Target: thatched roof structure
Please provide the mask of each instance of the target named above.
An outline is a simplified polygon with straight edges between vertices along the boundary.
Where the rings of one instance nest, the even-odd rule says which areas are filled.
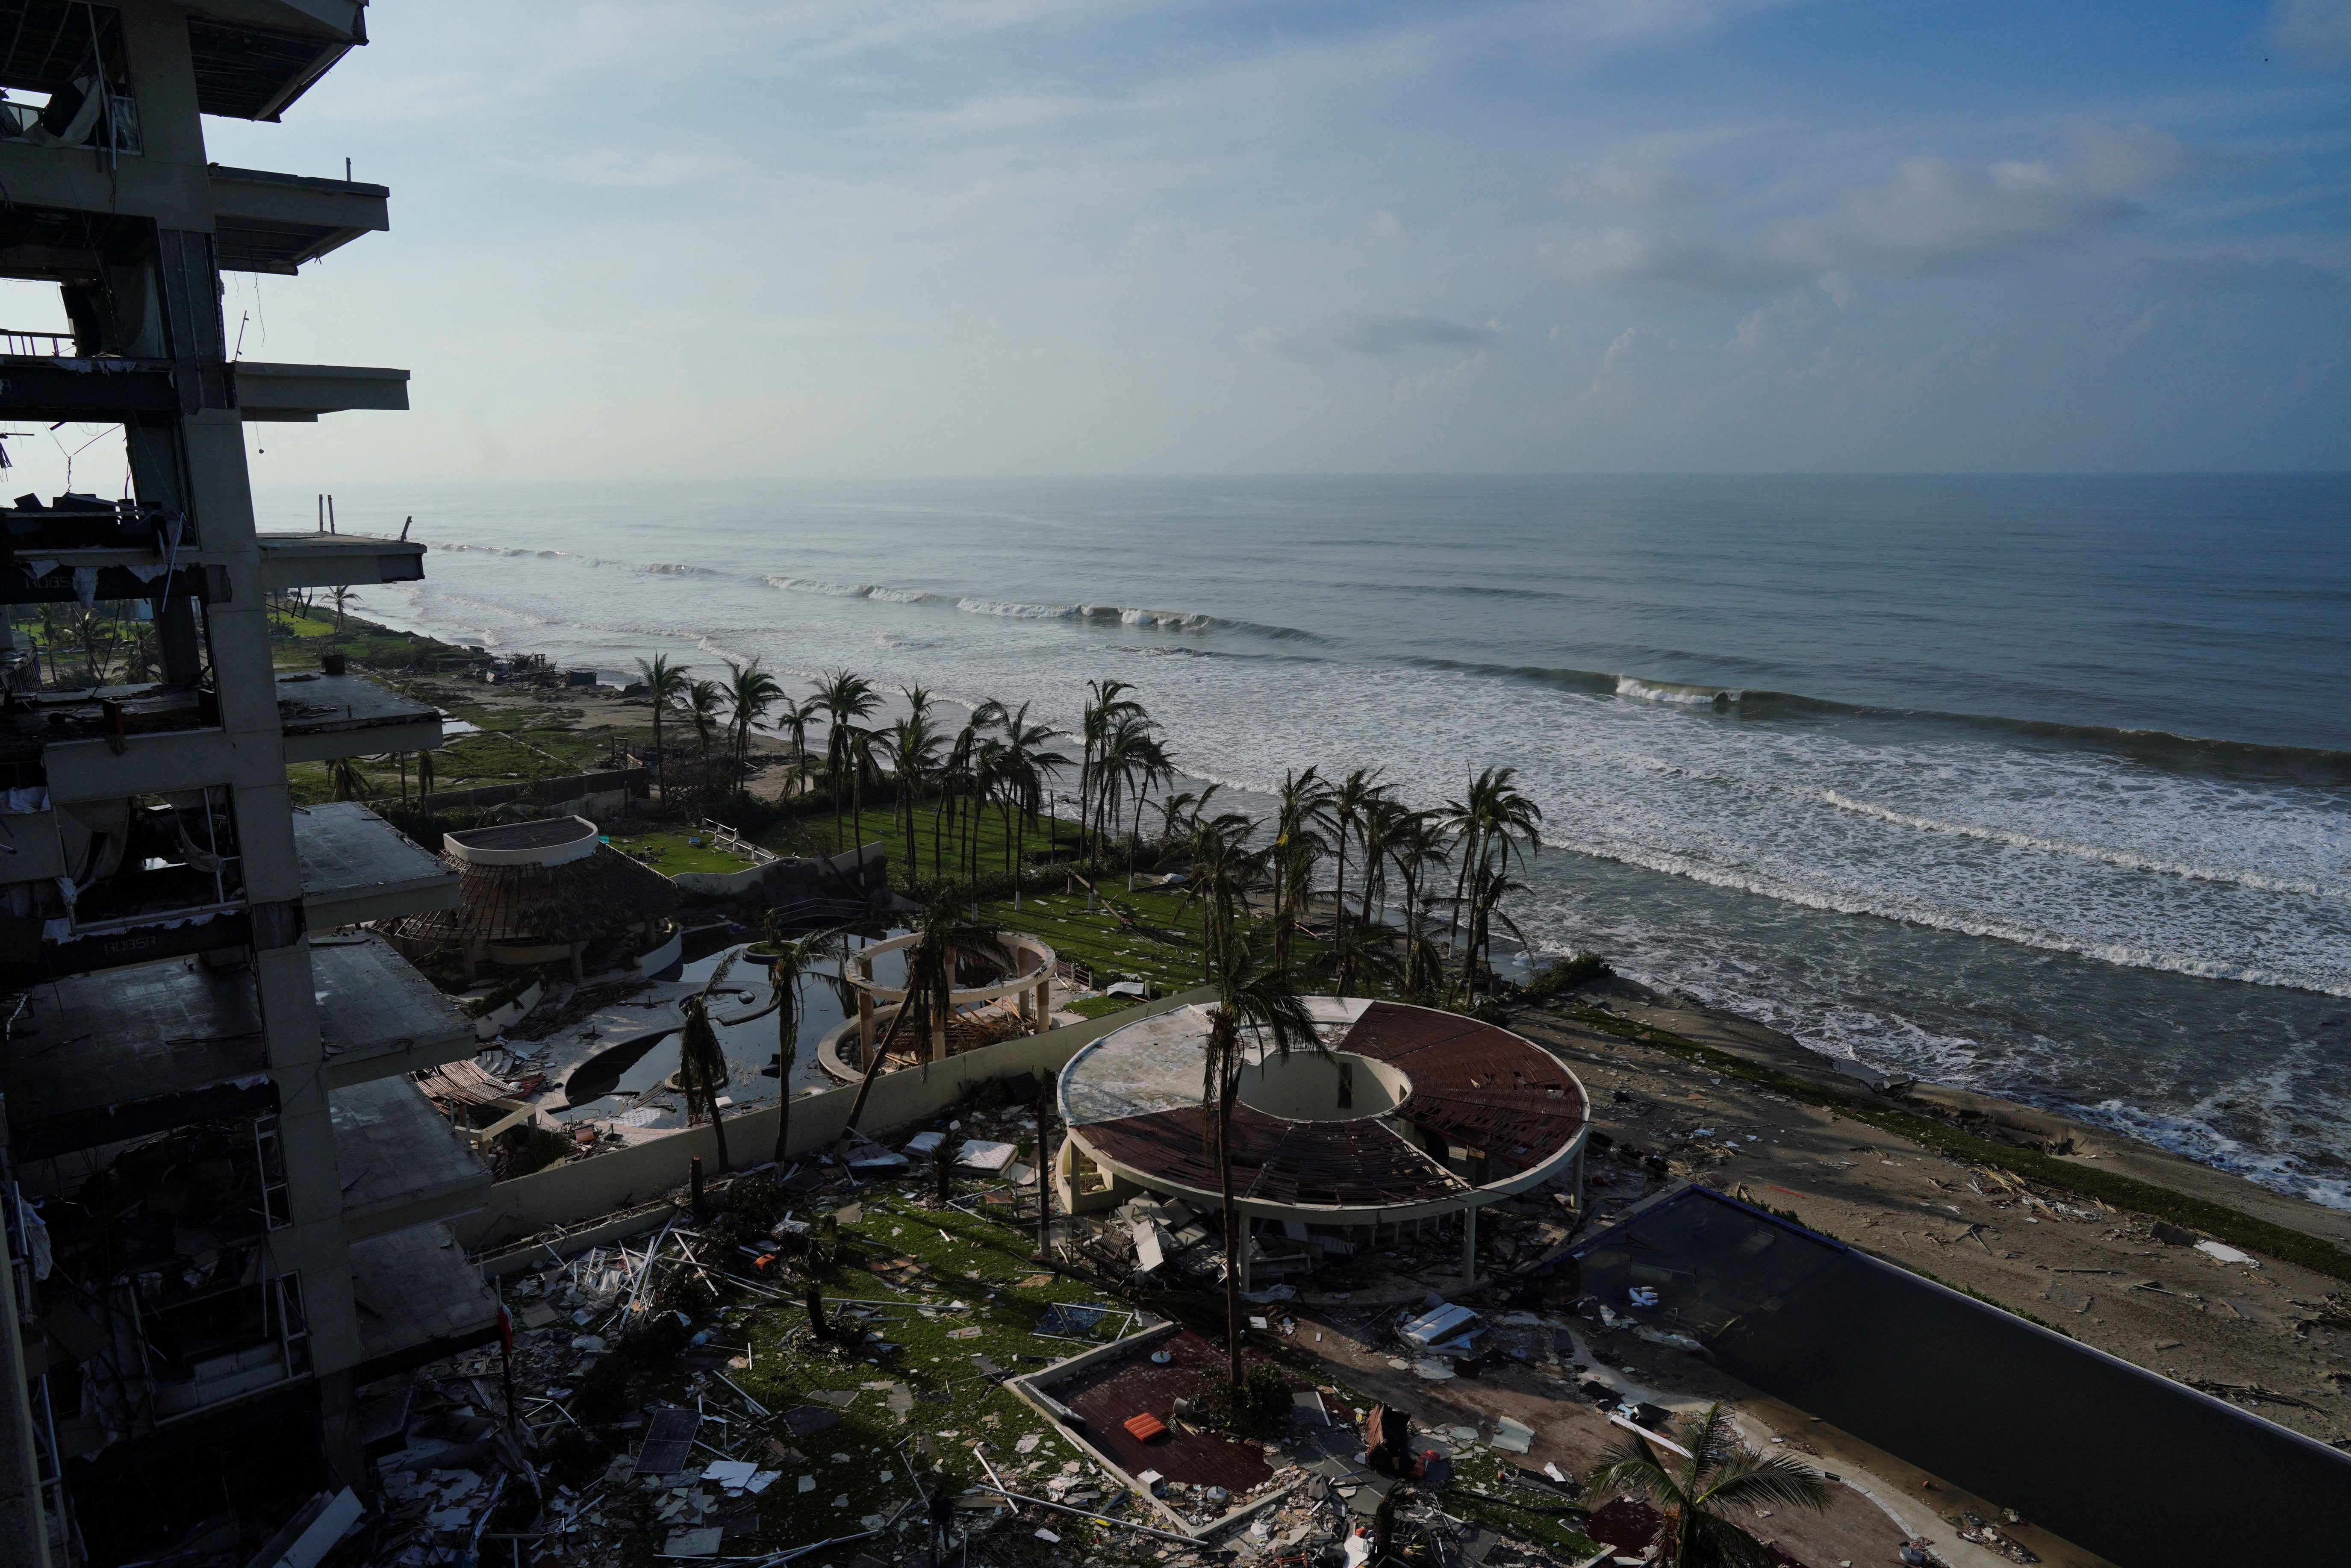
[[[392,925],[392,935],[411,941],[533,945],[588,943],[617,930],[662,917],[682,904],[684,895],[669,878],[598,841],[594,824],[575,817],[502,825],[445,835],[443,859],[461,874],[458,905],[403,917]]]

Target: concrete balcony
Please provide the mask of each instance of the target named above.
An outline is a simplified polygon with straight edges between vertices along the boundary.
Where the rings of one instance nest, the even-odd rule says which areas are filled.
[[[365,536],[301,532],[259,534],[263,587],[272,591],[303,588],[362,585],[415,580],[423,578],[424,544]]]
[[[290,763],[431,749],[442,744],[442,718],[438,708],[389,690],[360,676],[303,673],[279,674],[277,685],[287,762]]]
[[[311,938],[312,984],[319,997],[319,1021],[329,1088],[338,1089],[382,1078],[402,1076],[472,1057],[481,1046],[474,1022],[379,936],[366,933]]]
[[[37,986],[8,1027],[5,1060],[0,1066],[0,1091],[5,1093],[13,1150],[18,1159],[36,1159],[104,1145],[214,1117],[264,1114],[277,1108],[277,1091],[266,1075],[267,1054],[252,974],[242,967],[211,968],[192,957],[99,974],[76,976]]]
[[[355,1243],[349,1250],[359,1332],[360,1383],[490,1342],[496,1336],[496,1298],[444,1225],[429,1225]],[[342,1368],[322,1364],[322,1374]]]
[[[299,875],[308,928],[315,931],[456,905],[460,878],[455,871],[359,802],[333,802],[296,810],[293,822]]]
[[[408,408],[407,370],[363,367],[277,364],[239,361],[233,364],[240,417],[246,422],[313,422],[322,413],[358,410],[404,411]]]
[[[298,267],[368,233],[388,230],[388,189],[381,185],[226,167],[215,164],[209,167],[219,258],[222,269],[293,275]]]
[[[342,1192],[346,1237],[353,1243],[475,1211],[486,1205],[493,1174],[448,1120],[408,1078],[392,1077],[336,1088],[329,1094]]]

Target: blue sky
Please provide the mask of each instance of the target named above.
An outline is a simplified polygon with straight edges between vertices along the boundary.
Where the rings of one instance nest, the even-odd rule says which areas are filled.
[[[1401,6],[1004,0],[419,4],[371,6],[373,36],[275,126],[208,121],[212,156],[227,163],[377,180],[393,188],[393,225],[292,278],[232,278],[227,314],[248,358],[403,365],[416,410],[259,432],[259,482],[1384,470],[2067,470],[2351,467],[2351,0],[2137,5],[1645,0]]]

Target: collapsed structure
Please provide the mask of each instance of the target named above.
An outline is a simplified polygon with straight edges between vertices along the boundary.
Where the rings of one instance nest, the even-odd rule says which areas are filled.
[[[1557,1057],[1511,1031],[1456,1014],[1392,1001],[1311,998],[1322,1047],[1278,1054],[1264,1049],[1243,1072],[1231,1127],[1232,1185],[1238,1210],[1252,1239],[1239,1252],[1244,1290],[1259,1272],[1309,1267],[1321,1257],[1451,1220],[1461,1228],[1463,1284],[1475,1282],[1477,1209],[1559,1180],[1579,1196],[1590,1114],[1583,1084]],[[1222,1176],[1206,1151],[1203,1087],[1210,1009],[1190,1005],[1114,1030],[1078,1051],[1059,1077],[1060,1111],[1069,1133],[1057,1155],[1053,1177],[1065,1213],[1115,1208],[1142,1194],[1176,1197],[1212,1211],[1221,1204]]]
[[[268,594],[421,577],[423,546],[391,538],[256,532],[246,467],[245,423],[406,406],[405,371],[234,361],[220,308],[224,268],[281,274],[387,222],[382,186],[226,168],[207,162],[202,116],[275,120],[364,38],[362,0],[18,0],[0,45],[0,275],[59,286],[71,332],[10,334],[0,364],[0,419],[120,425],[131,475],[129,499],[25,497],[6,511],[0,643],[0,964],[5,964],[5,1140],[0,1152],[13,1331],[0,1338],[0,1561],[40,1564],[132,1558],[156,1511],[91,1505],[136,1473],[162,1498],[185,1455],[244,1434],[311,1433],[334,1481],[359,1479],[353,1389],[375,1375],[491,1333],[496,1303],[439,1222],[483,1204],[491,1175],[408,1076],[474,1054],[474,1027],[380,936],[333,930],[454,904],[459,877],[362,806],[291,807],[286,765],[435,747],[443,730],[435,708],[341,672],[279,674],[273,667]],[[133,629],[119,663],[53,629],[60,613]]]
[[[664,920],[684,899],[671,879],[610,847],[595,823],[582,817],[566,816],[452,831],[444,835],[443,857],[460,880],[456,904],[406,916],[393,927],[394,939],[411,956],[422,958],[444,945],[455,947],[469,982],[486,963],[518,969],[565,961],[579,979],[592,955],[597,968],[619,961],[633,962],[664,945],[671,935]]]

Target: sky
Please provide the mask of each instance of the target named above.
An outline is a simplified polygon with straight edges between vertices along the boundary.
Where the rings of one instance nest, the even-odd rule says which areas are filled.
[[[406,366],[413,412],[250,428],[256,483],[1309,472],[2342,470],[2351,460],[2351,0],[2116,5],[1886,0],[1571,0],[1405,5],[1062,0],[389,0],[368,10],[371,37],[274,125],[206,121],[217,162],[388,184],[392,224],[290,278],[232,275],[225,307],[246,359]]]

